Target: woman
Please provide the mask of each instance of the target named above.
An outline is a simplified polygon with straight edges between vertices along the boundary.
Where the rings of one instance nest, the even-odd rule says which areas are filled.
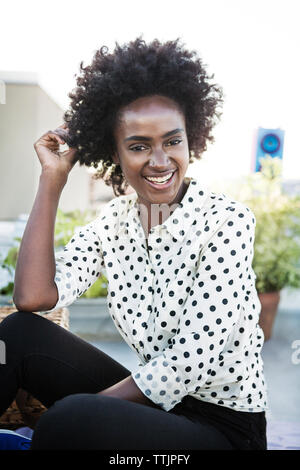
[[[211,191],[197,178],[185,176],[189,164],[205,151],[222,101],[222,91],[209,78],[196,51],[188,51],[175,40],[163,44],[156,40],[147,45],[140,37],[109,54],[105,47],[97,51],[91,65],[81,69],[76,88],[70,95],[72,108],[64,114],[64,125],[43,135],[34,145],[42,167],[38,193],[23,236],[16,269],[14,299],[18,310],[1,323],[0,337],[6,342],[7,363],[0,371],[1,389],[0,412],[4,412],[14,398],[19,387],[27,390],[49,408],[37,423],[31,449],[265,449],[267,399],[261,354],[264,337],[258,323],[260,306],[255,287],[255,275],[252,268],[255,216],[243,204]],[[138,369],[131,371],[78,337],[32,312],[49,311],[69,305],[92,285],[105,268],[108,281],[108,307],[117,329],[140,359]],[[116,197],[106,205],[97,218],[75,233],[64,249],[54,257],[53,236],[56,212],[61,192],[76,161],[99,169],[97,175],[113,188]],[[67,142],[70,147],[64,152],[58,152],[59,145]],[[129,185],[136,191],[126,194]]]

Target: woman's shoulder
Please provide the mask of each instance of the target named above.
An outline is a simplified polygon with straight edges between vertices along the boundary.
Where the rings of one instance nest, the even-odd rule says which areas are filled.
[[[234,198],[228,193],[216,190],[208,186],[205,187],[206,195],[205,202],[202,208],[206,210],[211,209],[214,213],[223,212],[229,214],[236,213],[238,217],[242,218],[244,217],[253,218],[255,222],[255,216],[253,212],[249,206],[245,203]]]

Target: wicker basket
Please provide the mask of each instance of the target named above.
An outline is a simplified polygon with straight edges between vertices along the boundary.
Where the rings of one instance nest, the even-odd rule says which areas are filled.
[[[36,423],[40,416],[46,409],[40,402],[23,389],[19,389],[16,398],[2,416],[0,416],[0,428],[14,430],[20,427],[28,426],[34,429]],[[38,312],[33,312],[52,321],[66,329],[69,329],[69,310],[66,308],[61,308],[47,314]],[[18,309],[14,306],[0,306],[0,322],[6,317]]]

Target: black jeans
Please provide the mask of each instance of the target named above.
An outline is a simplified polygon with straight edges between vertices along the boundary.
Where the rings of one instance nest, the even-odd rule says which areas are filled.
[[[34,431],[31,449],[72,449],[135,450],[248,449],[266,449],[266,421],[264,412],[256,413],[240,412],[185,396],[182,401],[169,411],[113,397],[101,396],[96,393],[130,376],[131,371],[97,348],[49,320],[34,313],[17,311],[5,318],[0,324],[0,339],[6,343],[6,364],[0,364],[0,416],[8,408],[16,395],[18,388],[25,389],[48,408],[39,420]]]

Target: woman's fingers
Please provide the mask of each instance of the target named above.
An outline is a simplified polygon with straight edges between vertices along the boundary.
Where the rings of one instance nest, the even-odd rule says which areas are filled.
[[[62,139],[63,139],[63,144],[65,144],[66,137],[68,133],[68,129],[67,124],[64,123],[56,128],[53,132],[53,133],[57,135]]]
[[[62,135],[61,137],[56,131],[51,131],[53,132],[49,132],[48,135],[51,139],[60,144],[63,145],[65,144],[65,142]]]
[[[34,146],[43,169],[51,170],[51,172],[57,172],[60,176],[63,172],[66,176],[70,172],[78,159],[77,148],[71,148],[66,141],[68,125],[64,124],[53,130],[50,130],[42,135],[34,144]],[[60,145],[64,146],[66,143],[69,148],[64,151],[59,151]]]
[[[61,137],[57,134],[56,135],[53,131],[49,131],[41,137],[34,145],[35,146],[37,146],[44,145],[47,141],[48,145],[54,146],[58,146],[60,144],[64,145],[65,143]]]

